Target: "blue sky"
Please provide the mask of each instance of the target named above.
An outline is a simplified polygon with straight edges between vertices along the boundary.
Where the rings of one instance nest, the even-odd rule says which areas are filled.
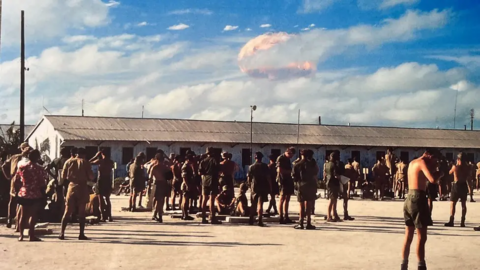
[[[62,114],[78,114],[81,110],[81,99],[85,100],[86,115],[139,116],[143,105],[147,117],[189,118],[223,120],[249,120],[249,105],[256,104],[259,108],[254,119],[260,121],[295,122],[298,108],[302,110],[302,122],[314,123],[319,115],[329,124],[379,125],[453,128],[454,89],[459,89],[457,128],[468,123],[469,110],[473,108],[480,112],[480,34],[480,3],[476,1],[376,0],[319,0],[213,1],[55,0],[42,2],[26,0],[4,3],[0,63],[0,97],[6,105],[0,114],[0,122],[18,120],[18,75],[19,63],[18,24],[19,10],[26,10],[27,42],[27,92],[27,121],[35,124],[43,113]],[[258,78],[241,71],[236,57],[247,42],[259,36],[283,31],[289,39],[267,50],[261,50],[241,62],[251,70],[261,70],[267,67],[282,76],[270,75],[266,78]],[[307,77],[284,67],[292,63],[308,62],[317,68]]]

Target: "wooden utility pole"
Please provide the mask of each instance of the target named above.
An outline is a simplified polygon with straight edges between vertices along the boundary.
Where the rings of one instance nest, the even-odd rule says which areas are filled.
[[[20,85],[20,140],[23,142],[25,139],[25,84],[25,44],[24,21],[24,12],[22,9],[21,14],[21,55],[20,80],[21,78]]]

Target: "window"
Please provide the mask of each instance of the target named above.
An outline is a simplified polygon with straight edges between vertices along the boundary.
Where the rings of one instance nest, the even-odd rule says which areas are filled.
[[[352,160],[355,158],[357,162],[361,163],[360,162],[360,157],[361,159],[360,151],[352,151],[351,156]]]
[[[446,159],[449,161],[453,161],[454,160],[453,155],[453,153],[446,153]]]
[[[475,157],[474,153],[467,153],[467,158],[469,162],[475,163]]]
[[[400,158],[403,162],[408,163],[410,162],[409,156],[409,152],[403,151],[401,151],[400,154]]]
[[[134,148],[132,147],[124,147],[122,150],[122,164],[124,165],[129,163],[134,157]]]
[[[155,157],[157,149],[158,148],[152,147],[147,147],[146,150],[146,161],[150,161],[151,159]]]
[[[95,156],[98,151],[98,147],[94,146],[87,146],[86,148],[85,146],[86,154],[86,158],[89,160]]]
[[[186,157],[187,152],[191,150],[191,148],[180,148],[180,156],[185,157]]]
[[[385,151],[377,151],[376,156],[376,160],[383,159],[385,158]]]
[[[242,167],[243,167],[251,165],[250,149],[242,149]]]
[[[271,155],[273,155],[275,159],[276,160],[281,154],[281,150],[279,149],[271,149]]]

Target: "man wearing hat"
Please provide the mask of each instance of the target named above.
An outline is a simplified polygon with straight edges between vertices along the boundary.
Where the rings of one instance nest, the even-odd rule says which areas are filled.
[[[236,167],[236,163],[231,160],[232,156],[233,155],[227,152],[223,152],[222,155],[223,160],[220,164],[221,168],[221,176],[220,183],[223,187],[223,185],[227,185],[229,187],[229,191],[231,196],[234,197],[234,176]]]
[[[199,167],[199,173],[202,178],[202,198],[203,196],[202,205],[202,224],[208,224],[208,221],[206,217],[206,211],[207,199],[209,200],[210,212],[210,220],[211,224],[221,224],[221,222],[215,219],[215,205],[214,207],[215,198],[218,192],[220,165],[214,157],[213,148],[208,147],[206,153],[207,157],[200,162]]]
[[[215,201],[217,208],[218,213],[224,215],[229,215],[231,214],[233,209],[234,203],[235,202],[233,196],[230,196],[230,191],[228,185],[223,185],[222,190],[219,195],[215,198]]]
[[[13,219],[16,215],[17,203],[16,196],[21,186],[17,184],[14,178],[16,174],[18,168],[18,164],[22,159],[28,159],[28,155],[31,150],[31,148],[28,143],[24,142],[19,146],[21,153],[13,155],[7,160],[5,162],[2,166],[2,170],[4,174],[7,179],[11,179],[10,198],[8,212],[7,223],[7,227],[11,229]],[[16,227],[18,231],[18,221]]]
[[[317,185],[317,177],[319,170],[318,166],[313,158],[313,151],[306,149],[301,151],[301,160],[295,163],[294,168],[293,166],[292,176],[298,187],[298,201],[300,204],[300,217],[299,224],[294,227],[296,229],[302,229],[313,230],[316,228],[311,223],[311,216],[316,197]],[[304,228],[304,222],[306,218],[307,224]]]

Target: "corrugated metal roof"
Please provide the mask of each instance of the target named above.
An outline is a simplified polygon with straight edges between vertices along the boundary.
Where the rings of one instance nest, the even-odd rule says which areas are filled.
[[[116,118],[110,117],[50,116],[44,116],[54,127],[66,141],[90,140],[95,141],[125,141],[174,142],[229,143],[250,143],[250,122],[233,122],[163,119]],[[335,126],[321,125],[300,125],[299,144],[304,145],[360,146],[403,147],[473,148],[480,148],[480,131],[424,129],[385,127]],[[295,145],[297,141],[297,125],[293,124],[265,123],[254,122],[253,127],[253,142],[257,144],[274,144]]]
[[[33,125],[25,125],[25,135],[27,135],[33,130],[35,126]],[[0,129],[4,132],[5,132],[12,126],[9,124],[0,124]],[[13,126],[17,129],[19,128],[19,125],[17,125]],[[1,131],[0,133],[1,135]]]

